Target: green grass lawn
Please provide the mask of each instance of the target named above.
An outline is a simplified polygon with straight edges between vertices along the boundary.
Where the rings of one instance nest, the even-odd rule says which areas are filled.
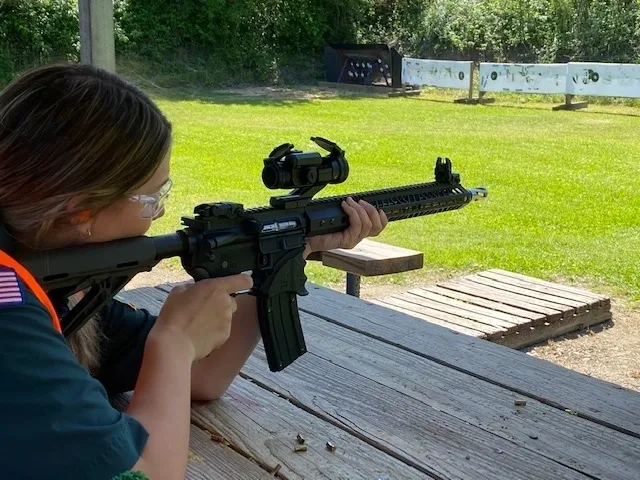
[[[380,98],[350,97],[283,101],[224,94],[194,97],[174,95],[154,97],[174,125],[173,174],[175,188],[166,216],[153,227],[153,235],[178,229],[181,215],[190,215],[196,203],[234,200],[248,207],[268,204],[269,196],[285,192],[268,190],[261,183],[262,160],[276,146],[287,141],[304,150],[319,149],[308,137],[323,136],[336,142],[346,150],[351,177],[341,185],[327,186],[320,196],[401,185],[433,180],[433,169],[437,156],[449,156],[465,187],[488,186],[490,199],[453,212],[392,223],[378,240],[425,252],[425,267],[420,277],[428,281],[436,273],[454,274],[496,267],[550,279],[563,278],[579,280],[597,289],[640,300],[640,144],[637,139],[640,117],[607,113],[607,107],[597,107],[601,111],[553,112],[550,104],[541,107],[511,108],[500,106],[468,106],[416,98]],[[312,264],[308,269],[309,279],[321,283],[339,282],[344,273]],[[402,282],[408,276],[399,275],[376,280]]]

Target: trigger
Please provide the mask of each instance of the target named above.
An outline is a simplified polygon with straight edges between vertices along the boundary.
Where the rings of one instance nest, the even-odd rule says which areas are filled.
[[[195,268],[191,273],[192,278],[193,277],[194,281],[197,281],[209,278],[209,274],[205,269],[201,268]]]

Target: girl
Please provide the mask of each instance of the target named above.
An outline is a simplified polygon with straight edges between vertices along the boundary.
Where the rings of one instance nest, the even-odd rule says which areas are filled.
[[[252,287],[251,277],[242,274],[175,287],[157,317],[115,301],[68,339],[59,332],[57,318],[68,307],[66,299],[50,299],[11,255],[22,249],[41,250],[143,235],[164,211],[163,206],[170,189],[171,125],[151,100],[139,90],[113,74],[85,65],[51,65],[26,72],[0,93],[0,221],[12,242],[0,249],[0,465],[4,478],[80,478],[107,479],[129,470],[141,471],[154,480],[184,478],[187,461],[191,400],[213,400],[224,393],[260,340],[254,296],[230,294]],[[388,223],[384,214],[366,203],[356,204],[352,199],[342,204],[351,224],[344,232],[311,239],[304,254],[336,248],[353,248],[362,238],[378,235]],[[127,412],[120,412],[109,405],[109,395],[134,390]]]

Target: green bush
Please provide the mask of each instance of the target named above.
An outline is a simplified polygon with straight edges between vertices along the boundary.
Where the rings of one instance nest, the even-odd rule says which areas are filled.
[[[418,45],[412,47],[412,51],[425,58],[445,58],[468,59],[476,61],[553,62],[581,61],[624,62],[636,63],[640,49],[640,40],[638,18],[640,11],[637,0],[432,0],[426,10],[423,28],[424,34]]]
[[[184,70],[185,66],[219,72],[218,80],[237,79],[252,81],[269,81],[274,79],[289,65],[313,65],[313,59],[320,60],[324,41],[338,41],[354,38],[358,0],[343,2],[336,0],[299,0],[295,1],[277,0],[244,1],[224,0],[185,0],[164,4],[150,0],[116,0],[114,5],[117,26],[116,47],[121,54],[140,57],[165,70]]]
[[[633,62],[638,61],[639,47],[638,24],[639,4],[638,0],[576,0],[576,28],[573,40],[573,49],[575,53],[575,60],[584,61]]]
[[[167,2],[152,0],[114,0],[117,55],[121,65],[135,65],[144,75],[164,79],[168,83],[237,84],[241,82],[272,82],[315,79],[322,76],[323,49],[326,44],[336,42],[385,43],[396,47],[403,55],[427,58],[548,63],[574,61],[637,62],[640,54],[640,0],[253,0],[174,0]],[[0,82],[4,82],[17,72],[27,67],[58,59],[78,59],[78,41],[77,0],[0,0]]]
[[[79,32],[76,0],[0,0],[0,84],[6,83],[16,74],[27,68],[55,61],[68,60],[79,60]]]

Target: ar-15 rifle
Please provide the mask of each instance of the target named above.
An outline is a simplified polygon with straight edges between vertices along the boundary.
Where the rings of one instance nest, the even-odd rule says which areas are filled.
[[[343,150],[333,142],[317,137],[311,139],[330,153],[324,157],[316,152],[305,153],[294,149],[293,144],[284,144],[274,149],[264,163],[262,178],[264,185],[271,189],[295,188],[287,195],[271,197],[269,207],[246,209],[240,204],[231,202],[202,204],[195,207],[193,217],[182,217],[184,228],[174,233],[157,236],[145,236],[77,247],[56,249],[17,258],[38,280],[49,295],[65,298],[79,291],[86,291],[84,297],[61,321],[64,335],[68,335],[76,331],[105,305],[138,273],[152,270],[162,259],[179,256],[184,269],[195,281],[252,271],[254,286],[249,294],[256,295],[260,329],[270,371],[281,371],[306,352],[297,303],[297,295],[307,295],[303,253],[307,238],[340,231],[348,228],[348,218],[341,207],[342,200],[350,196],[357,201],[362,199],[385,212],[390,222],[459,209],[474,200],[487,197],[486,188],[466,189],[460,183],[460,176],[452,171],[451,160],[438,158],[435,167],[435,181],[426,183],[317,199],[311,198],[328,184],[340,184],[348,178],[349,168]]]

